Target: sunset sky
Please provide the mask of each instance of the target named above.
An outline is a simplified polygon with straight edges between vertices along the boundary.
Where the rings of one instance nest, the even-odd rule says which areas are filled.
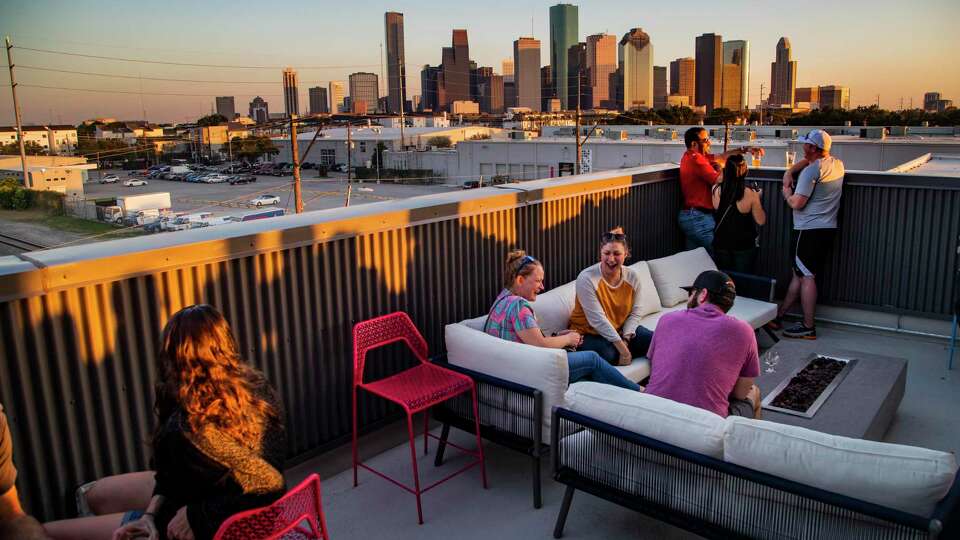
[[[380,73],[380,43],[384,40],[383,13],[388,10],[404,12],[409,96],[420,93],[420,66],[440,63],[441,47],[450,45],[451,28],[468,29],[471,59],[500,71],[500,60],[512,56],[512,40],[531,33],[542,42],[542,65],[549,64],[549,6],[557,2],[523,0],[445,1],[221,1],[169,1],[150,4],[125,1],[3,0],[0,4],[0,34],[10,36],[16,46],[98,56],[197,64],[260,66],[256,69],[175,66],[66,56],[17,49],[13,51],[24,123],[75,123],[98,115],[140,120],[145,110],[147,120],[180,123],[210,112],[215,95],[235,95],[237,111],[245,114],[253,95],[265,97],[274,112],[282,112],[281,69],[288,64],[299,70],[301,109],[307,109],[307,89],[361,70]],[[850,86],[852,106],[877,102],[885,109],[920,105],[925,91],[941,91],[945,98],[960,102],[960,65],[956,54],[960,46],[960,3],[955,0],[887,1],[846,0],[794,2],[762,1],[666,2],[590,0],[578,2],[580,38],[603,31],[621,36],[632,27],[642,27],[651,37],[656,65],[666,65],[675,58],[694,55],[694,37],[707,31],[721,34],[724,40],[743,39],[751,42],[750,105],[758,103],[761,82],[769,92],[770,65],[780,36],[789,37],[798,66],[798,86],[837,84]],[[2,70],[0,96],[0,126],[15,123],[7,70]],[[119,78],[41,71],[35,67],[132,77]],[[201,83],[150,80],[154,78],[214,81]]]

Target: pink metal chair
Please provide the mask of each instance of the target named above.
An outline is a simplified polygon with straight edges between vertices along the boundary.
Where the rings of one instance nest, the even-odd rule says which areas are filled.
[[[416,496],[419,523],[423,524],[421,494],[429,490],[476,465],[480,465],[483,488],[487,487],[484,459],[478,419],[476,391],[474,381],[469,377],[435,365],[428,361],[428,348],[426,342],[406,313],[397,312],[358,323],[353,327],[354,355],[354,373],[352,395],[353,435],[352,439],[354,487],[358,485],[357,470],[361,467],[391,482]],[[429,486],[421,488],[418,470],[413,423],[413,414],[424,412],[424,454],[428,453],[428,437],[439,438],[428,432],[429,407],[469,391],[472,397],[477,443],[477,451],[471,450],[447,443],[455,448],[477,458],[463,467]],[[359,388],[400,405],[406,412],[413,470],[414,489],[360,462],[357,445],[357,403]],[[388,377],[372,382],[362,382],[367,352],[402,340],[419,360],[419,365]]]
[[[222,523],[213,540],[257,540],[294,539],[329,540],[328,531],[322,510],[320,479],[317,474],[313,474],[269,506],[249,510],[233,515]]]

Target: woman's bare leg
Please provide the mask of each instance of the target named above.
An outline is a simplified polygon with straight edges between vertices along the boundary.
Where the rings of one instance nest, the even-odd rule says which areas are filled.
[[[86,494],[87,503],[92,513],[97,516],[135,510],[145,510],[149,504],[155,485],[154,474],[151,470],[112,476],[98,480]]]
[[[124,513],[111,514],[49,522],[43,525],[47,535],[54,540],[111,540],[114,532],[121,524]]]

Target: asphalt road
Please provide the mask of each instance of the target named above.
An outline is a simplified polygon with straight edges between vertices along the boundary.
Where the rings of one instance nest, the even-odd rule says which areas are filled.
[[[87,199],[141,193],[170,192],[174,212],[187,212],[210,211],[216,216],[242,215],[258,209],[248,201],[261,194],[277,195],[280,199],[280,205],[289,213],[294,212],[293,177],[258,176],[256,183],[238,185],[193,183],[154,179],[147,179],[148,186],[126,187],[121,183],[129,177],[128,171],[114,171],[104,170],[103,174],[114,173],[121,177],[120,183],[100,184],[95,181],[96,173],[91,175],[92,181],[83,186]],[[354,179],[351,197],[351,205],[383,201],[458,190],[460,186],[440,185],[403,185],[366,180],[362,183]],[[340,207],[344,204],[346,186],[345,175],[340,174],[338,178],[314,178],[315,171],[306,170],[301,179],[305,212]]]

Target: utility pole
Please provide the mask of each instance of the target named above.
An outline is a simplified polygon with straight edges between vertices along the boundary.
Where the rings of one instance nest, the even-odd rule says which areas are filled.
[[[765,86],[762,82],[760,86],[759,109],[759,126],[763,126],[763,102],[762,97],[764,94],[764,86]]]
[[[352,149],[352,143],[349,119],[347,122],[347,184],[345,194],[345,201],[344,206],[347,207],[350,205],[351,191],[352,190],[351,177]]]
[[[12,58],[12,50],[13,46],[10,37],[6,36],[5,40],[6,44],[6,50],[8,61],[8,65],[15,115],[16,126],[18,138],[19,151],[21,159],[22,170],[24,187],[29,189],[32,185],[28,176],[21,116],[21,112],[16,91],[17,82],[15,82],[14,69],[14,64]]]
[[[297,118],[297,114],[290,114],[291,149],[293,168],[294,184],[295,206],[295,211],[298,215],[303,212],[303,207],[301,185],[300,165],[296,123]]]
[[[581,81],[581,75],[582,71],[578,69],[577,82],[577,97],[575,123],[576,151],[576,169],[575,174],[581,174],[582,158],[582,145],[580,135],[580,124],[581,110],[580,103]]]

